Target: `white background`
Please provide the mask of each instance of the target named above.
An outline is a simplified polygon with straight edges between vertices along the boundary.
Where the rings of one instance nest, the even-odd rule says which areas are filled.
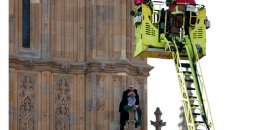
[[[211,20],[211,28],[207,30],[207,56],[201,59],[201,65],[203,74],[211,107],[216,130],[268,130],[267,122],[268,112],[268,81],[268,40],[267,42],[268,34],[268,13],[267,2],[264,0],[256,0],[252,1],[246,0],[202,0],[201,2],[206,5],[208,18]],[[148,115],[148,120],[155,120],[154,113],[155,109],[158,105],[163,112],[162,119],[167,122],[167,126],[163,127],[162,130],[178,130],[180,99],[178,97],[180,92],[174,66],[172,60],[149,59],[148,63],[155,67],[150,73],[148,80],[148,98],[149,106]],[[154,130],[154,129],[148,121],[149,130]]]
[[[200,0],[202,4],[205,4],[207,8],[207,15],[211,22],[211,27],[207,32],[207,56],[202,59],[202,69],[214,120],[215,124],[216,130],[268,130],[267,126],[268,108],[267,82],[268,72],[268,48],[267,44],[268,32],[267,34],[268,27],[267,2],[264,0],[256,0],[252,1],[246,0]],[[158,105],[163,112],[162,119],[167,122],[167,126],[163,127],[162,130],[177,130],[180,100],[179,97],[179,89],[175,72],[175,68],[171,60],[165,60],[149,59],[149,64],[156,67],[150,72],[151,76],[148,79],[148,101],[149,105],[148,116],[148,120],[155,120],[153,113]],[[0,33],[1,43],[0,52],[1,67],[0,114],[1,129],[8,129],[8,38],[8,0],[1,0],[0,9]],[[148,122],[149,130],[155,130]]]

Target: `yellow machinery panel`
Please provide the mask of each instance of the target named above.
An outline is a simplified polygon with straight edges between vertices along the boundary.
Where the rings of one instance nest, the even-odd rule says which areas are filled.
[[[185,11],[187,9],[178,11],[178,8],[181,9],[181,7],[187,7],[184,5],[174,5],[176,6],[175,10],[164,10],[164,13],[158,10],[154,10],[153,4],[150,5],[143,3],[134,9],[133,10],[134,14],[135,40],[135,49],[134,56],[146,57],[155,58],[172,59],[172,55],[170,51],[170,45],[174,42],[179,46],[181,59],[187,59],[186,49],[185,49],[184,45],[186,41],[185,38],[185,32],[189,32],[188,36],[191,42],[196,45],[197,51],[199,55],[199,59],[206,55],[206,11],[204,7],[200,7],[196,8],[197,11],[193,13],[191,12],[189,16],[186,16]],[[180,21],[188,21],[188,23],[183,23],[181,27],[177,27],[176,22],[174,19],[179,18],[184,19]],[[164,26],[164,29],[161,33],[160,29]],[[162,21],[159,19],[163,18]],[[179,34],[174,32],[179,32]]]

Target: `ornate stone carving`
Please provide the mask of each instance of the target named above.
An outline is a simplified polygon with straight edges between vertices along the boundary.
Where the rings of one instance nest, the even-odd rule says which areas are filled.
[[[106,64],[104,63],[100,63],[100,70],[103,71],[104,71]]]
[[[70,113],[71,103],[70,90],[71,92],[70,85],[65,78],[63,78],[59,80],[56,86],[55,101],[55,108],[55,129],[58,130],[70,130],[70,121],[71,115]]]
[[[71,67],[69,63],[65,62],[63,63],[62,63],[60,67],[60,71],[64,72],[65,73],[71,72],[70,71]]]
[[[179,118],[180,118],[178,126],[179,126],[179,130],[187,130],[187,124],[185,115],[184,111],[183,106],[180,107],[180,111]]]
[[[86,62],[84,65],[83,63],[82,69],[85,74],[89,73],[88,72],[88,64]]]
[[[32,130],[36,129],[34,127],[35,120],[34,119],[34,105],[33,101],[35,100],[34,91],[34,85],[32,77],[29,75],[25,75],[23,78],[22,85],[20,88],[21,92],[19,96],[20,105],[19,108],[19,129],[24,130]]]
[[[29,59],[27,59],[26,61],[25,59],[24,66],[26,69],[32,69],[33,67],[33,63],[34,65],[33,60]]]
[[[143,73],[143,68],[141,67],[137,67],[137,73],[140,75],[144,74]]]
[[[161,130],[162,126],[166,126],[166,122],[162,122],[164,121],[161,119],[162,112],[161,112],[159,107],[157,107],[155,112],[154,112],[156,119],[156,121],[150,121],[151,123],[151,125],[155,126],[155,129],[157,130]]]

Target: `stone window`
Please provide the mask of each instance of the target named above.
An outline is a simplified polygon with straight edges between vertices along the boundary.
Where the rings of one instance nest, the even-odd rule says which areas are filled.
[[[23,6],[22,10],[23,8],[22,15],[23,18],[22,23],[22,39],[23,37],[22,44],[24,45],[21,45],[25,48],[30,48],[30,0],[23,0]]]

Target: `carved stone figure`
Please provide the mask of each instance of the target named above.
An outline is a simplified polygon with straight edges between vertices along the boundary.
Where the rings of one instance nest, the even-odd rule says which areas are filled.
[[[69,63],[65,62],[61,64],[60,71],[66,73],[70,72],[71,68],[71,65]]]
[[[27,69],[32,69],[33,67],[33,63],[34,65],[33,60],[29,59],[27,59],[26,61],[25,59],[24,67]]]

